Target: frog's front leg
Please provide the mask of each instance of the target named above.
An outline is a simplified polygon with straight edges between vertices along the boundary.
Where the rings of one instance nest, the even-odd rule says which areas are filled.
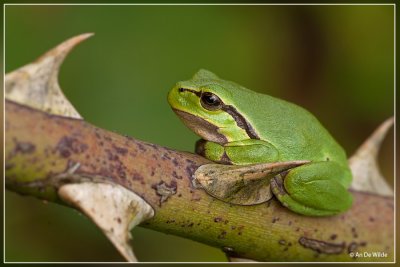
[[[337,214],[350,208],[352,204],[352,196],[347,190],[351,182],[351,173],[349,169],[334,162],[327,161],[325,162],[314,162],[293,169],[285,173],[280,174],[271,179],[271,189],[274,194],[282,204],[291,210],[298,213],[311,216],[325,216]]]
[[[274,162],[278,161],[279,153],[277,149],[271,144],[265,141],[251,139],[247,140],[231,142],[223,145],[213,142],[200,139],[196,144],[196,153],[205,157],[215,162],[224,164],[245,165],[250,164]]]

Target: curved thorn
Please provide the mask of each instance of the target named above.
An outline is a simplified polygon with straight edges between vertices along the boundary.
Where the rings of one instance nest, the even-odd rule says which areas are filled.
[[[62,200],[80,210],[90,218],[103,232],[127,261],[133,262],[137,261],[130,244],[131,237],[130,230],[137,225],[146,220],[154,217],[154,211],[151,206],[140,197],[133,192],[119,185],[113,184],[85,182],[81,183],[66,184],[60,187],[58,193]]]
[[[38,109],[53,114],[76,118],[82,118],[64,95],[58,83],[58,75],[60,67],[65,58],[76,45],[93,35],[92,33],[85,33],[71,38],[57,46],[40,57],[34,62],[24,66],[5,75],[5,98],[12,101]]]
[[[387,133],[394,123],[394,118],[392,117],[382,123],[360,147],[349,160],[349,164],[353,174],[353,179],[351,188],[355,190],[374,193],[385,196],[393,196],[393,191],[387,183],[385,179],[380,172],[377,160],[378,153],[382,143]]]

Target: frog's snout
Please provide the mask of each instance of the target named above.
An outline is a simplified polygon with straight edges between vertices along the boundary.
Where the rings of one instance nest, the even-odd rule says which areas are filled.
[[[167,98],[169,103],[173,106],[173,103],[176,102],[176,101],[179,96],[179,91],[180,87],[179,84],[176,84],[169,92]]]

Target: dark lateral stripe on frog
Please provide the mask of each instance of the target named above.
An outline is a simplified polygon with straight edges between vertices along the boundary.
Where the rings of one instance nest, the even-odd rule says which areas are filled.
[[[238,113],[236,109],[232,106],[223,104],[222,109],[223,110],[232,116],[232,117],[236,122],[236,123],[240,128],[244,129],[249,137],[249,138],[254,139],[260,139],[260,138],[257,134],[254,129],[246,120],[240,113]]]
[[[260,138],[253,128],[240,113],[238,113],[236,109],[232,106],[224,104],[221,99],[222,105],[221,109],[229,114],[235,121],[238,126],[246,131],[247,135],[252,139],[257,139],[259,140]],[[185,91],[191,92],[200,98],[202,93],[191,89],[184,88],[180,88],[180,90]]]
[[[192,93],[199,97],[200,99],[201,95],[201,92],[196,91],[191,89],[183,88],[179,88],[179,91],[184,92],[182,91],[187,91]]]

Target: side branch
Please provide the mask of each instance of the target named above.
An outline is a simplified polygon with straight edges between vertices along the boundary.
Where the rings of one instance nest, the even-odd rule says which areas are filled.
[[[353,191],[354,203],[352,209],[340,215],[322,218],[306,217],[290,212],[273,199],[266,203],[253,206],[231,205],[212,198],[203,191],[192,186],[192,177],[196,169],[209,161],[196,155],[172,150],[156,145],[143,142],[95,127],[82,120],[53,115],[7,100],[6,105],[5,136],[6,187],[10,190],[65,204],[59,196],[58,189],[64,184],[87,182],[100,182],[120,185],[140,196],[154,208],[155,216],[141,225],[161,231],[185,237],[219,247],[232,256],[262,261],[394,261],[393,239],[393,197],[388,197]],[[387,258],[351,258],[349,252],[387,252]]]

